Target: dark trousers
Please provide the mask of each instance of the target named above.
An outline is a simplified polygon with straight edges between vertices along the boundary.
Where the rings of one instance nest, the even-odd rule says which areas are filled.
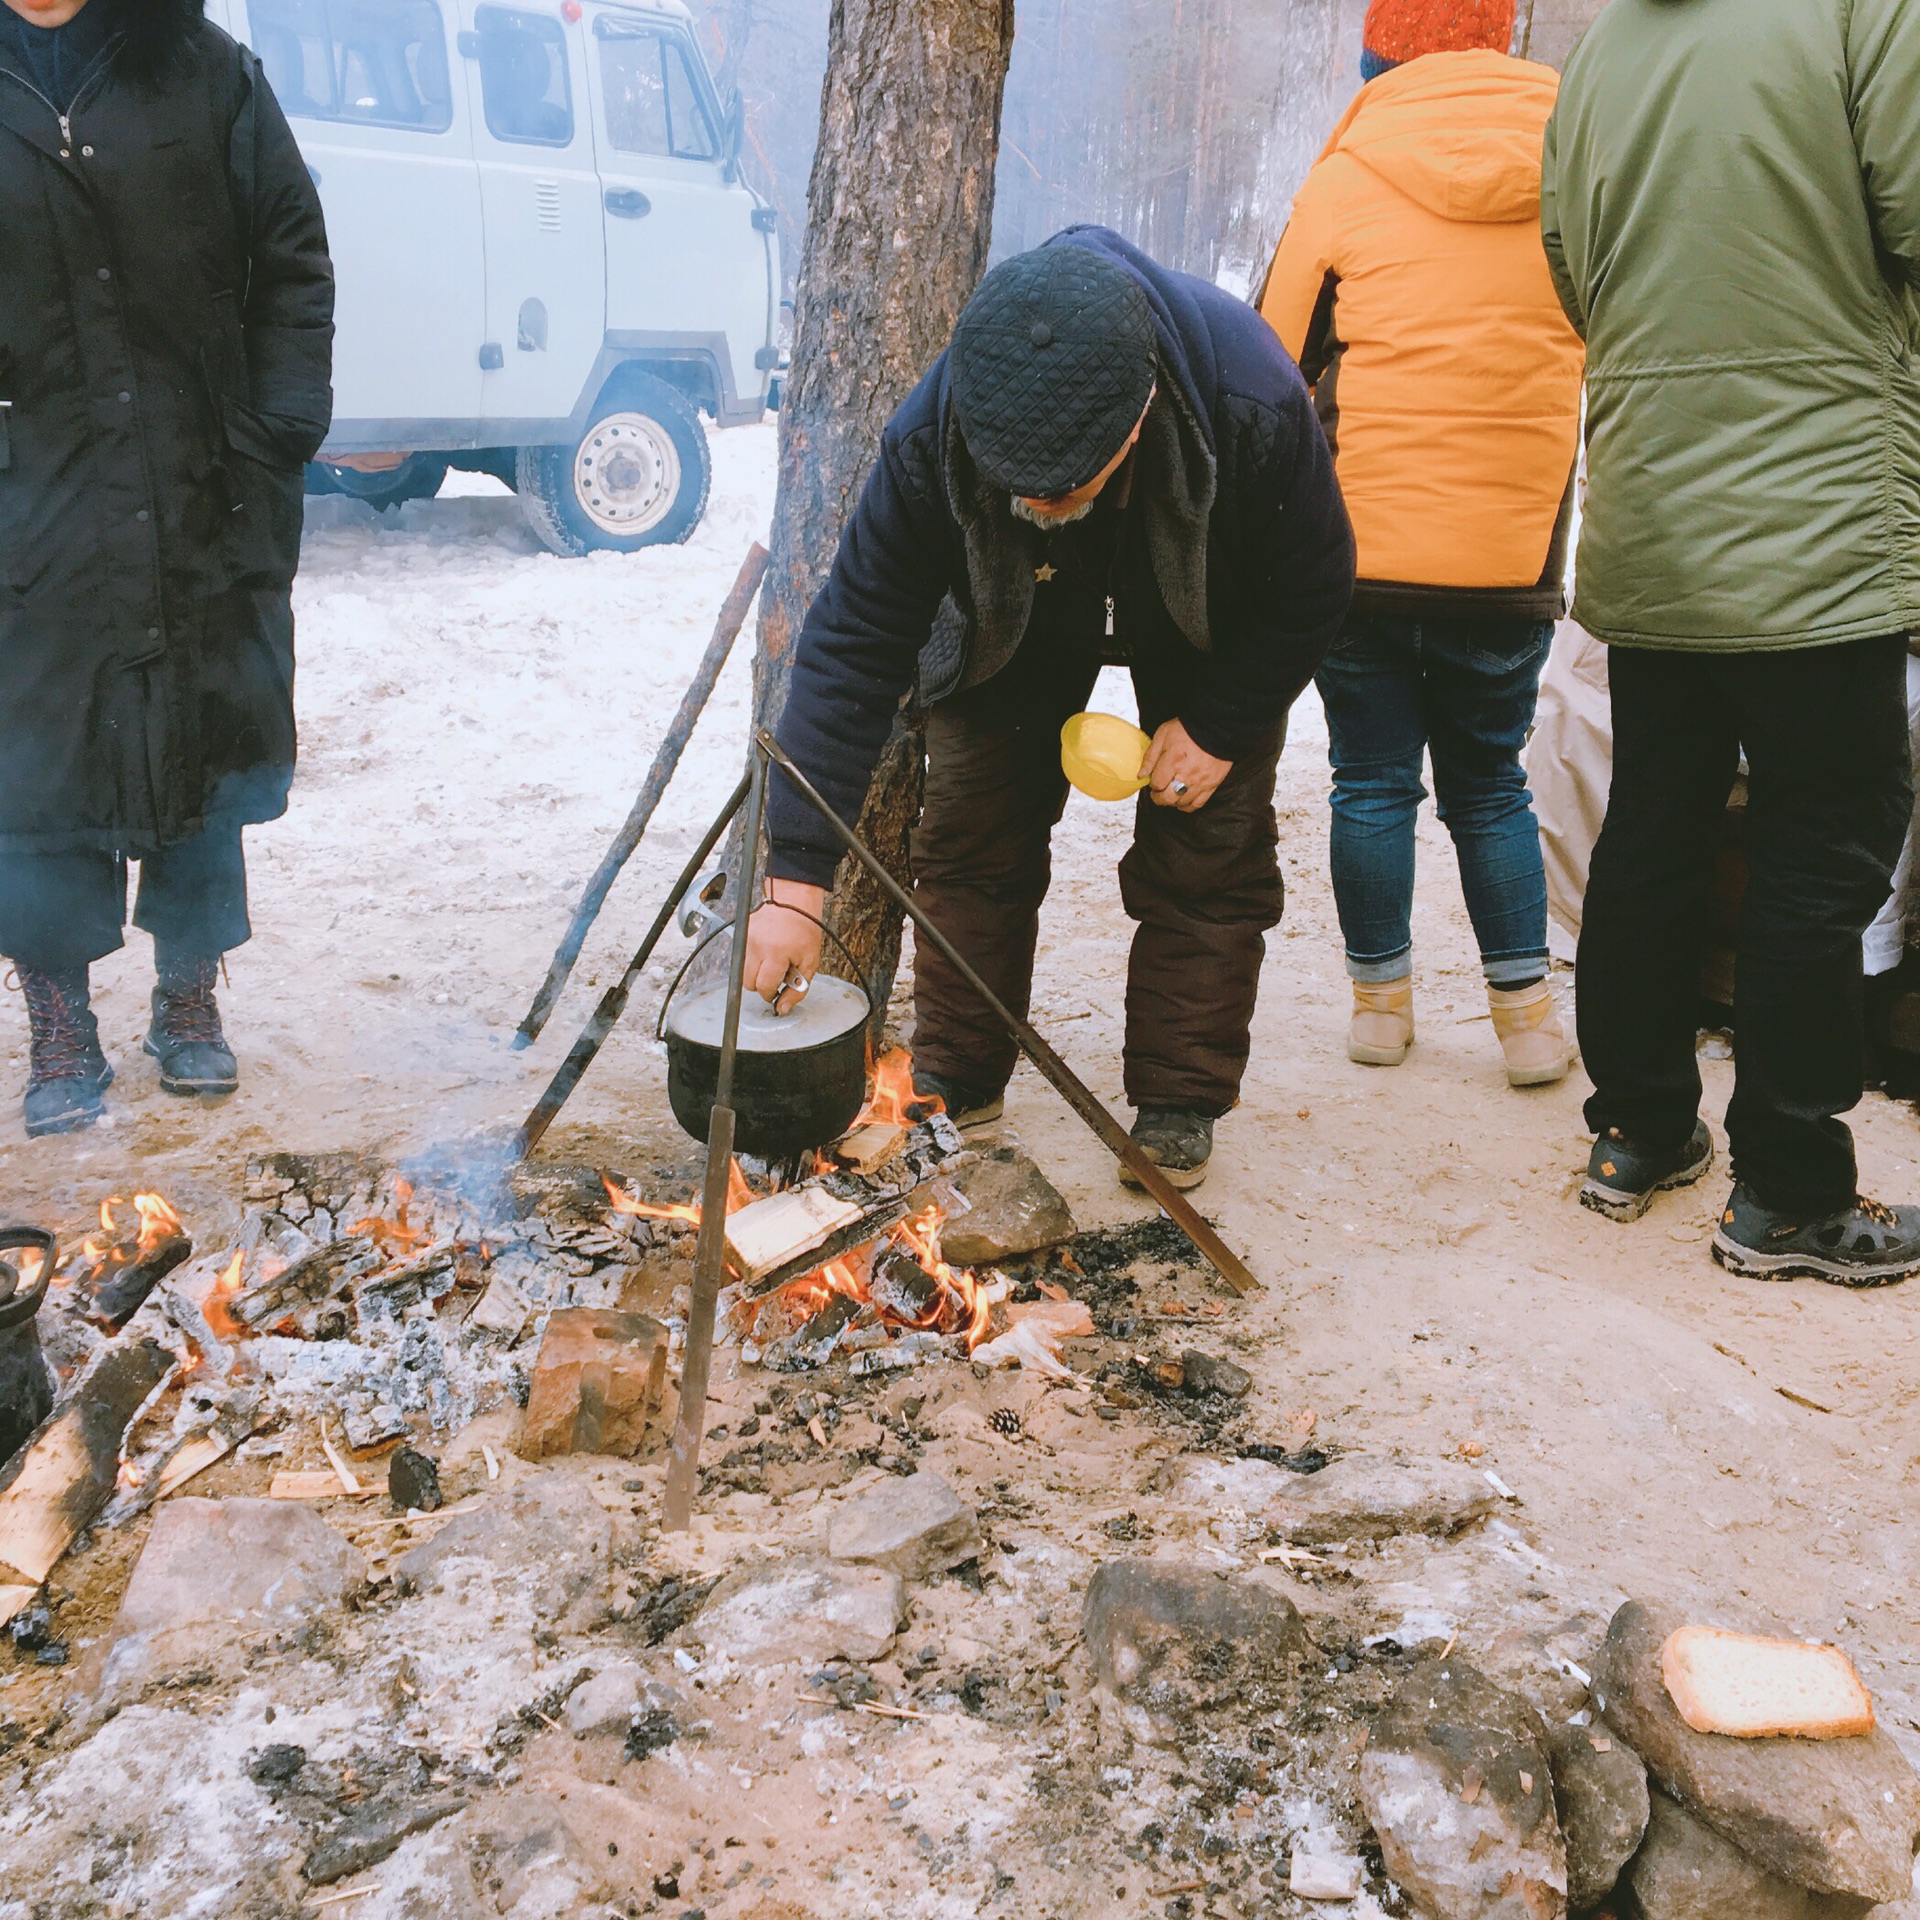
[[[0,952],[16,964],[40,971],[62,971],[88,965],[121,948],[128,893],[128,856],[104,850],[59,852],[0,852]],[[250,938],[242,831],[237,824],[212,826],[192,838],[142,855],[134,924],[152,935],[159,960],[224,954]]]
[[[1856,1179],[1852,1135],[1839,1117],[1862,1096],[1862,935],[1885,901],[1912,811],[1912,772],[1905,702],[1905,640],[1899,636],[1780,653],[1684,653],[1613,647],[1609,656],[1615,755],[1608,812],[1593,855],[1578,956],[1578,1038],[1595,1090],[1585,1116],[1596,1132],[1612,1126],[1654,1150],[1678,1147],[1694,1127],[1702,1088],[1695,1056],[1699,980],[1717,837],[1742,748],[1748,760],[1747,850],[1750,870],[1735,963],[1736,1088],[1726,1116],[1736,1178],[1766,1207],[1807,1216],[1832,1211],[1852,1200]]]
[[[1136,925],[1126,998],[1125,1089],[1132,1104],[1186,1107],[1217,1117],[1236,1104],[1245,1068],[1266,930],[1279,923],[1283,902],[1273,796],[1281,729],[1269,745],[1239,762],[1207,806],[1191,815],[1138,800],[1134,841],[1120,868],[1121,902]],[[1097,654],[1050,640],[1027,644],[995,679],[933,707],[927,721],[928,772],[922,815],[912,838],[918,900],[1003,1001],[1024,1015],[1029,1006],[1040,910],[1051,877],[1050,838],[1068,797],[1058,738],[1065,719],[1086,706],[1101,664]],[[916,1062],[975,1091],[998,1090],[1013,1072],[1017,1048],[984,1005],[928,944],[915,949]],[[1135,664],[1133,675],[1143,724],[1149,732],[1178,713],[1190,663]]]

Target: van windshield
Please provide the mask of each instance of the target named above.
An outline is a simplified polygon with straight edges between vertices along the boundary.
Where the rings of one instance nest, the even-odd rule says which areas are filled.
[[[289,116],[442,132],[452,125],[452,99],[444,21],[436,0],[248,0],[250,37],[278,102]]]
[[[682,43],[675,36],[615,24],[603,17],[598,41],[609,139],[617,151],[711,161],[718,155],[718,143]]]

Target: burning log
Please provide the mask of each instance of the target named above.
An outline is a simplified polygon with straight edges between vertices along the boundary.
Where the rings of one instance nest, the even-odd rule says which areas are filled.
[[[123,1471],[119,1489],[105,1511],[106,1524],[118,1526],[139,1515],[224,1457],[257,1430],[266,1417],[265,1395],[260,1389],[243,1387],[226,1392],[188,1393],[176,1417],[174,1433],[157,1452]],[[138,1423],[138,1415],[126,1429],[130,1434]]]
[[[842,1247],[870,1239],[892,1221],[883,1219],[869,1231],[865,1229],[866,1213],[859,1204],[832,1194],[818,1185],[795,1188],[758,1201],[729,1216],[726,1230],[728,1269],[753,1294],[778,1284],[766,1276],[795,1268],[804,1273],[833,1255],[821,1251],[837,1238]],[[860,1229],[856,1239],[847,1240],[848,1229]]]
[[[905,1124],[892,1121],[871,1120],[856,1127],[829,1150],[840,1163],[857,1174],[868,1175],[878,1171],[906,1142],[909,1130]]]
[[[89,1297],[84,1316],[108,1334],[117,1333],[144,1303],[160,1280],[191,1256],[194,1247],[177,1213],[160,1195],[136,1194],[131,1205],[136,1219],[128,1228],[117,1224],[114,1211],[128,1204],[116,1196],[102,1202],[100,1210],[101,1231],[113,1239],[91,1238],[84,1242],[72,1277]]]
[[[82,1529],[96,1516],[113,1493],[120,1466],[120,1450],[128,1426],[158,1384],[176,1365],[175,1357],[155,1341],[143,1339],[131,1345],[110,1347],[82,1375],[66,1399],[18,1456],[0,1493],[0,1617],[11,1618],[31,1597]]]
[[[410,1260],[362,1279],[355,1297],[356,1315],[363,1326],[370,1317],[399,1318],[408,1308],[428,1299],[437,1304],[456,1289],[456,1248],[452,1242],[445,1242]]]
[[[348,1234],[302,1257],[270,1280],[235,1296],[229,1309],[234,1319],[251,1331],[272,1327],[293,1317],[304,1337],[311,1337],[320,1311],[330,1302],[350,1300],[354,1283],[381,1268],[386,1256],[370,1235]]]

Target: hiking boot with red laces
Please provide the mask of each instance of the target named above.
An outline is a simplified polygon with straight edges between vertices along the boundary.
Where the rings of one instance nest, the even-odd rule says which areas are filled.
[[[1782,1212],[1762,1205],[1744,1187],[1735,1185],[1711,1245],[1715,1260],[1732,1273],[1768,1281],[1808,1276],[1855,1289],[1894,1284],[1920,1272],[1920,1208],[1886,1206],[1862,1196],[1840,1210],[1817,1217]]]
[[[152,996],[152,1019],[143,1049],[158,1061],[162,1090],[175,1095],[226,1095],[237,1088],[237,1063],[225,1039],[214,991],[219,965],[218,956],[164,962]]]
[[[16,970],[31,1020],[29,1080],[22,1107],[26,1130],[30,1137],[64,1133],[91,1126],[103,1111],[103,1094],[114,1075],[99,1046],[96,1020],[90,1008],[88,971],[85,967],[59,972],[43,972],[21,965]]]

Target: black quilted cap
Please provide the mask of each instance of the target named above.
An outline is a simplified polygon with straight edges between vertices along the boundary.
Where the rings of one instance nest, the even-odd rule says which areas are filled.
[[[1155,333],[1144,289],[1124,268],[1082,246],[1047,246],[1006,260],[987,275],[961,315],[950,349],[952,392],[962,437],[974,462],[990,483],[1022,498],[1055,498],[1087,484],[1118,453],[1147,406],[1155,379]]]

